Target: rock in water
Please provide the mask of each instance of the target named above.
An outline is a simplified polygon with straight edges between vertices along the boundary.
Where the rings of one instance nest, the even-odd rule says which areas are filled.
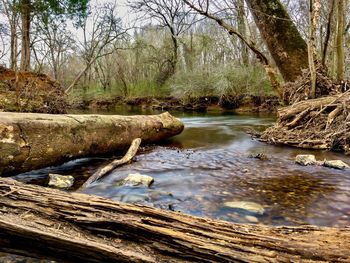
[[[253,216],[248,215],[244,217],[246,218],[245,219],[250,223],[259,223],[259,222],[258,218],[257,218]]]
[[[67,189],[74,185],[74,177],[72,176],[65,176],[57,174],[49,174],[49,181],[48,185],[56,188],[63,189]]]
[[[297,155],[295,159],[295,162],[298,164],[305,166],[309,165],[313,165],[317,164],[317,163],[316,159],[314,155]]]
[[[134,173],[136,174],[129,174],[123,181],[123,185],[132,185],[134,186],[143,185],[147,187],[149,187],[154,181],[154,180],[151,176],[145,175],[143,175],[139,173]]]
[[[251,154],[247,157],[252,158],[258,159],[264,161],[269,160],[269,157],[264,153],[253,153]]]
[[[251,213],[262,215],[265,213],[265,210],[263,206],[259,204],[253,202],[239,201],[233,201],[231,202],[225,202],[224,205],[225,206],[230,208],[239,209],[245,210]]]
[[[350,166],[344,162],[340,160],[333,160],[327,161],[327,159],[324,163],[324,166],[327,167],[332,168],[339,169],[343,170],[347,168],[350,168]]]

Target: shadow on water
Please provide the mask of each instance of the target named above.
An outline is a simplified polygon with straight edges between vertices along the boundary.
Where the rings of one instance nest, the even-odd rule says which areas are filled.
[[[311,224],[329,226],[347,226],[350,222],[350,172],[330,169],[322,167],[302,167],[295,164],[293,160],[298,153],[315,153],[318,159],[341,159],[349,163],[349,157],[331,152],[317,152],[267,145],[253,140],[244,132],[249,129],[263,129],[272,124],[274,120],[273,116],[255,115],[238,115],[231,113],[175,113],[184,123],[186,128],[182,134],[157,146],[146,147],[138,155],[135,162],[117,169],[97,183],[84,190],[85,193],[98,195],[122,202],[137,203],[204,216],[235,222],[250,223],[260,223],[272,225],[292,225]],[[46,184],[48,171],[63,174],[71,174],[79,178],[77,185],[81,183],[100,166],[109,161],[104,158],[93,158],[73,161],[61,166],[32,172],[16,177],[33,183]],[[121,181],[130,173],[139,173],[151,176],[156,180],[150,188],[142,187],[119,186]],[[264,213],[257,213],[237,207],[228,207],[226,202],[251,202],[263,208]],[[252,153],[264,153],[270,158],[264,161],[247,157]],[[128,114],[143,114],[152,112],[126,111],[119,109],[113,113]]]

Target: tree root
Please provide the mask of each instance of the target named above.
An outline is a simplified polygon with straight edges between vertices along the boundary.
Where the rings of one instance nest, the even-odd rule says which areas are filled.
[[[348,120],[350,119],[350,92],[346,92],[335,95],[309,100],[297,102],[290,106],[282,108],[278,112],[278,119],[275,125],[257,136],[259,140],[270,143],[288,145],[301,148],[340,151],[350,155],[350,128]]]

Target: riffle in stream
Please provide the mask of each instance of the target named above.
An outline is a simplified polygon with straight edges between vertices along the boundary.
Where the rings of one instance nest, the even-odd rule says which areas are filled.
[[[294,163],[294,159],[297,154],[314,153],[318,159],[339,159],[349,163],[350,159],[345,155],[328,152],[320,152],[268,145],[252,140],[246,132],[249,129],[261,130],[273,124],[274,118],[269,116],[224,114],[175,113],[185,124],[185,131],[180,135],[159,145],[149,146],[142,149],[135,162],[116,169],[112,173],[83,191],[84,193],[97,195],[118,201],[142,204],[201,216],[242,223],[260,223],[270,225],[297,225],[310,224],[322,226],[347,226],[350,222],[350,170],[343,171],[317,166],[300,166]],[[43,169],[20,175],[16,178],[27,182],[45,184],[48,172],[73,175],[84,180],[100,166],[109,163],[108,159],[100,157],[73,161],[57,167]],[[120,181],[133,172],[151,176],[156,180],[150,187],[138,186],[120,186]],[[268,160],[249,158],[249,154],[264,153]],[[242,205],[254,206],[253,209],[245,209]],[[237,204],[230,208],[229,203]],[[254,208],[259,208],[258,213]]]

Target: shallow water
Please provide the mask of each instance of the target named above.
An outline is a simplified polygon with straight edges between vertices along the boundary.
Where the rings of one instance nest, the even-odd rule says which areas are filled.
[[[315,154],[318,159],[340,159],[350,164],[349,157],[337,153],[309,151],[291,148],[271,146],[253,140],[244,132],[249,129],[262,129],[272,124],[275,118],[269,116],[247,115],[236,115],[232,113],[201,114],[175,113],[185,124],[185,131],[180,135],[159,145],[144,148],[133,163],[119,168],[84,191],[84,193],[97,195],[124,202],[137,203],[203,216],[241,223],[256,222],[271,225],[294,225],[311,224],[323,226],[347,226],[350,221],[350,171],[342,171],[316,166],[302,167],[294,163],[294,158],[297,154],[308,153]],[[20,178],[38,178],[37,183],[43,183],[49,171],[64,174],[82,175],[87,178],[98,167],[109,161],[101,158],[74,161],[58,167],[28,173]],[[117,184],[131,173],[139,173],[151,176],[156,180],[150,188],[125,186],[121,187]],[[242,210],[225,207],[223,203],[232,201],[248,201],[256,203],[264,207],[265,213],[261,215]],[[265,161],[247,157],[252,153],[265,153],[270,159]]]

